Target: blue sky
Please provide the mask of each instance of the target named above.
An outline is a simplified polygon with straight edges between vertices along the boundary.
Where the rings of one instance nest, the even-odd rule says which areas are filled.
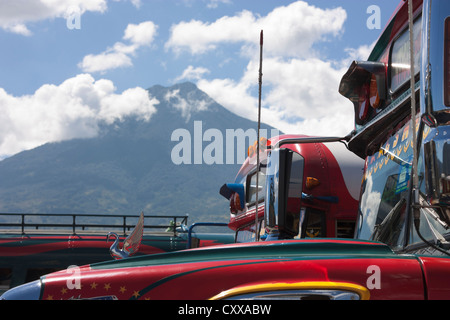
[[[366,13],[369,7],[375,5],[380,9],[380,23],[382,29],[400,1],[394,0],[308,0],[300,1],[236,0],[0,0],[0,123],[0,158],[49,142],[81,137],[95,137],[98,121],[114,121],[130,114],[149,120],[158,107],[158,102],[146,96],[144,90],[156,84],[170,86],[178,82],[191,81],[225,107],[241,116],[256,120],[260,29],[264,29],[263,121],[285,132],[319,135],[345,135],[352,130],[352,104],[337,94],[339,81],[353,59],[365,59],[381,30],[368,28],[367,22],[373,13]]]

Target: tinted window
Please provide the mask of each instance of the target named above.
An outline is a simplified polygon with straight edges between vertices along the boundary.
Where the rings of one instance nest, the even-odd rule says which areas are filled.
[[[256,200],[257,181],[257,177],[256,172],[250,176],[249,179],[249,183],[247,197],[247,202],[250,203],[254,203]],[[258,183],[259,187],[258,188],[259,192],[258,197],[258,201],[260,201],[264,199],[265,191],[265,183],[266,181],[265,168],[261,168],[261,171],[259,172]]]
[[[393,44],[391,58],[391,90],[394,92],[404,84],[410,80],[410,59],[409,30],[406,30]],[[414,50],[415,74],[419,73],[420,69],[421,53],[422,22],[422,18],[418,18],[414,24]]]

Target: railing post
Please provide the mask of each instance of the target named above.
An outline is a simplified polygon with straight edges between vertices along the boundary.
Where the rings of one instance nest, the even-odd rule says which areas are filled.
[[[189,249],[191,248],[192,240],[192,230],[197,226],[228,226],[228,224],[226,223],[213,223],[203,222],[199,222],[191,225],[188,230],[187,249]]]
[[[76,234],[76,230],[75,232],[76,226],[76,216],[74,213],[73,218],[73,225],[72,223],[73,229],[73,234]]]
[[[176,222],[177,217],[174,217],[174,221],[173,232],[174,238],[176,235],[177,221]]]
[[[26,233],[24,231],[25,218],[25,216],[23,213],[21,216],[22,220],[21,224],[22,234]]]

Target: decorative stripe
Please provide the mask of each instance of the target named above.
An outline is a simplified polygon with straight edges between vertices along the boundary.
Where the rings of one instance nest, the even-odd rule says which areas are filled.
[[[210,267],[199,269],[192,270],[185,272],[175,274],[164,278],[139,291],[139,294],[130,298],[130,300],[137,300],[139,296],[143,296],[152,290],[166,283],[178,278],[191,274],[204,271],[209,270],[224,268],[239,266],[257,264],[270,263],[275,261],[279,262],[286,261],[290,261],[283,259],[279,259],[275,260],[259,261],[254,261],[242,263],[232,264],[221,265]]]
[[[259,242],[209,247],[198,249],[184,250],[147,256],[134,257],[126,259],[93,264],[91,266],[92,269],[111,269],[133,267],[145,267],[150,266],[205,262],[242,259],[252,260],[273,259],[281,257],[292,260],[305,259],[330,259],[341,258],[344,256],[356,258],[362,258],[370,256],[384,258],[400,258],[389,247],[384,244],[377,242],[334,239],[302,240],[294,240],[267,242]]]
[[[210,300],[217,300],[226,299],[234,296],[255,293],[261,293],[269,291],[296,290],[343,290],[359,294],[361,300],[370,300],[370,293],[368,289],[362,286],[356,284],[339,282],[300,282],[298,283],[267,283],[236,288],[225,291],[209,299]]]

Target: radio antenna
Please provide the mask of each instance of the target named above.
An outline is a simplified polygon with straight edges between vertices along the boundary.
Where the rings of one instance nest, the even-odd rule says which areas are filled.
[[[255,241],[259,241],[259,230],[258,226],[259,214],[259,182],[260,160],[260,134],[261,112],[261,104],[262,82],[262,78],[263,72],[262,74],[263,52],[263,30],[261,30],[260,37],[260,56],[259,79],[259,88],[258,111],[258,119],[257,142],[257,147],[256,151],[257,157],[256,183],[256,194],[255,205],[256,209],[255,214]]]

